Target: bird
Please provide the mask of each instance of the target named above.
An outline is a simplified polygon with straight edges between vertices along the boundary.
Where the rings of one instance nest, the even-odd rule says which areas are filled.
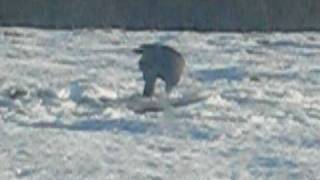
[[[142,71],[143,77],[144,83],[143,97],[151,97],[154,93],[155,83],[158,78],[165,82],[165,92],[169,95],[172,90],[179,82],[184,71],[186,64],[185,60],[182,55],[182,54],[177,51],[171,47],[163,44],[153,43],[155,44],[143,44],[138,48],[134,49],[135,53],[142,55],[141,59],[140,59],[138,64],[139,66],[139,70]]]

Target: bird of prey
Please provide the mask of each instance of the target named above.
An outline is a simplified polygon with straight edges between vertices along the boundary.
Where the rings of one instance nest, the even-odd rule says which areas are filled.
[[[159,44],[143,44],[138,48],[133,50],[135,53],[143,55],[139,61],[139,69],[142,71],[145,84],[143,92],[143,96],[148,97],[152,96],[154,92],[155,83],[158,78],[162,79],[165,83],[165,90],[168,95],[176,85],[177,85],[181,78],[181,76],[185,67],[185,61],[181,54],[172,48],[168,46]]]

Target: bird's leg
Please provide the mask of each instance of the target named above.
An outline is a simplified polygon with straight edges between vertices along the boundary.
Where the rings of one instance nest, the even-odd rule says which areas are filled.
[[[153,95],[154,91],[155,84],[156,78],[156,76],[148,76],[150,77],[145,77],[145,84],[143,94],[144,97],[149,97]]]
[[[166,82],[165,90],[168,98],[170,94],[172,92],[173,86],[171,84],[167,84]]]

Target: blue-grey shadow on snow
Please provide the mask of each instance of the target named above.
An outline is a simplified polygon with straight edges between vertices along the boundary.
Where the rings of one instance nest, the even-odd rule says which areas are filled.
[[[320,49],[320,44],[301,43],[299,42],[287,40],[282,40],[271,42],[267,40],[258,40],[257,43],[264,46],[272,48],[277,48],[281,47],[288,48],[293,48],[310,49],[316,49],[316,50]]]
[[[77,122],[70,124],[66,124],[59,122],[39,122],[29,123],[21,121],[15,121],[14,123],[21,127],[27,127],[39,129],[63,129],[73,131],[125,131],[131,133],[137,134],[138,133],[146,133],[150,128],[152,129],[156,127],[156,124],[148,122],[135,121],[131,120],[123,120],[125,119],[117,120],[105,120],[96,119],[92,120],[86,120]]]
[[[241,68],[235,66],[231,66],[231,67],[222,68],[212,69],[205,69],[197,71],[194,74],[194,76],[198,79],[202,81],[211,82],[219,80],[223,80],[223,79],[231,81],[241,81],[246,75],[246,73],[240,69]]]
[[[103,131],[114,133],[119,131],[119,133],[124,132],[134,135],[141,134],[153,135],[157,136],[158,135],[162,136],[163,135],[172,137],[177,138],[182,138],[186,137],[190,138],[194,140],[209,141],[217,139],[220,135],[215,129],[201,128],[196,126],[192,126],[184,124],[184,126],[188,127],[187,131],[182,134],[173,128],[169,126],[165,127],[161,123],[149,122],[144,122],[137,120],[113,119],[115,120],[105,119],[89,119],[69,124],[65,124],[60,122],[33,122],[33,123],[21,121],[10,121],[18,126],[23,127],[38,129],[56,129],[72,131],[92,132]]]
[[[247,168],[250,173],[251,174],[255,176],[260,176],[264,177],[268,179],[274,179],[279,173],[279,169],[281,169],[285,170],[286,174],[286,179],[302,179],[301,174],[297,173],[298,163],[293,159],[287,159],[289,158],[279,156],[277,157],[273,155],[273,156],[267,154],[267,155],[263,156],[259,155],[253,157],[248,164]]]

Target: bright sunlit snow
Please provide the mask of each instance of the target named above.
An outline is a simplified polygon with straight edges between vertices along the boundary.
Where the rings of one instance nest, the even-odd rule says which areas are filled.
[[[168,180],[261,179],[318,179],[320,175],[320,33],[314,33],[214,33],[138,31],[132,32],[117,30],[42,30],[23,28],[0,28],[0,179],[7,180],[21,179],[28,180],[84,179],[109,180]],[[125,105],[142,93],[143,83],[137,63],[140,57],[131,51],[142,44],[156,42],[171,46],[183,54],[188,64],[181,83],[173,92],[172,97],[193,91],[208,91],[213,94],[210,98],[194,104],[178,108],[167,107],[164,112],[137,114]],[[159,81],[156,94],[163,94],[164,90],[163,83]]]

